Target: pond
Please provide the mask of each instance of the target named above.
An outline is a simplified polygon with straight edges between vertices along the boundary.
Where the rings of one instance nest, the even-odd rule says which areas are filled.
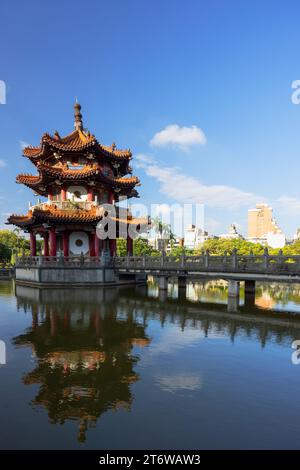
[[[243,292],[236,312],[227,312],[227,288],[225,283],[215,282],[188,284],[185,296],[179,295],[175,284],[170,284],[167,294],[161,295],[153,282],[144,287],[118,288],[38,289],[14,285],[13,281],[0,281],[0,339],[6,347],[6,363],[0,366],[0,445],[2,449],[202,449],[299,448],[300,420],[300,366],[292,363],[292,342],[300,338],[300,286],[258,284],[254,304],[245,306]]]

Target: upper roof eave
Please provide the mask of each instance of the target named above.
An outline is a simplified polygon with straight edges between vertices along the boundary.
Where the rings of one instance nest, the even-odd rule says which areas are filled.
[[[89,149],[93,150],[96,156],[99,155],[106,156],[113,159],[126,161],[132,159],[132,154],[130,150],[124,150],[116,149],[115,145],[110,146],[106,146],[98,142],[93,134],[79,130],[76,130],[64,137],[60,137],[57,132],[54,137],[48,133],[45,133],[42,138],[40,146],[28,146],[23,149],[23,156],[27,157],[34,160],[44,155],[49,147],[64,152],[73,153],[85,151]]]

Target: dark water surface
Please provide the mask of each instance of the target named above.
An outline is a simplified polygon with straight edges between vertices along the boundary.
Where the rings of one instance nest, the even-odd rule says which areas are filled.
[[[178,294],[176,286],[170,285],[168,295],[159,295],[155,286],[121,289],[56,289],[38,290],[2,281],[0,285],[0,339],[6,343],[7,363],[0,366],[0,445],[1,449],[84,448],[152,449],[279,448],[300,448],[300,366],[292,363],[292,341],[300,338],[300,286],[262,285],[257,286],[256,304],[245,307],[242,294],[238,312],[228,313],[226,304],[227,292],[222,283],[188,285],[186,299]]]

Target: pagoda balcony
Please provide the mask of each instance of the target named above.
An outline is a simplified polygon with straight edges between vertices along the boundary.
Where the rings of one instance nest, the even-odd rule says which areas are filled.
[[[35,209],[46,210],[51,206],[55,206],[56,209],[61,210],[72,211],[72,210],[76,211],[79,209],[86,210],[90,210],[94,207],[98,207],[101,206],[101,202],[95,201],[77,201],[67,200],[65,201],[48,201],[44,202],[34,205],[30,206],[30,209],[33,210]]]
[[[16,267],[58,267],[62,266],[71,267],[83,267],[81,266],[90,267],[107,267],[113,265],[113,260],[104,256],[91,256],[80,254],[82,255],[76,255],[64,256],[61,252],[56,256],[19,256],[16,260]]]
[[[70,200],[62,201],[49,201],[50,200],[33,205],[30,206],[30,210],[34,211],[34,210],[38,209],[42,211],[47,211],[51,207],[56,210],[60,210],[68,212],[73,212],[71,211],[77,212],[81,210],[88,211],[92,210],[94,208],[98,208],[99,211],[104,204],[108,204],[107,202],[95,201],[78,201],[80,202]],[[126,219],[132,216],[130,211],[128,208],[120,207],[114,204],[115,216],[120,217]]]

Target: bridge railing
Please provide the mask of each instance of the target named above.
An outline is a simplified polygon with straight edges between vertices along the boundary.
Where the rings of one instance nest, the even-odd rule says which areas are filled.
[[[36,267],[40,266],[49,267],[57,267],[61,266],[72,267],[95,267],[112,266],[116,269],[125,270],[168,271],[207,272],[271,273],[281,274],[292,273],[300,273],[300,255],[283,256],[282,254],[274,255],[268,255],[267,249],[263,255],[238,255],[235,251],[230,255],[215,256],[211,255],[207,252],[203,253],[198,256],[167,256],[163,255],[159,257],[147,256],[116,257],[112,258],[102,257],[93,257],[81,255],[65,257],[61,255],[52,257],[48,256],[26,257],[19,257],[16,262],[16,267]]]
[[[0,269],[11,269],[13,266],[10,262],[6,261],[0,261]]]
[[[215,256],[211,255],[207,252],[197,256],[185,256],[177,257],[169,256],[153,257],[149,256],[133,257],[119,257],[114,259],[114,266],[118,269],[137,269],[170,271],[174,270],[218,272],[242,272],[265,273],[300,273],[300,255],[283,256],[282,254],[274,255],[269,255],[266,250],[264,255],[238,255],[235,252],[230,255]]]
[[[6,279],[8,279],[12,277],[14,271],[14,267],[10,262],[6,261],[0,261],[0,278],[1,280]]]

